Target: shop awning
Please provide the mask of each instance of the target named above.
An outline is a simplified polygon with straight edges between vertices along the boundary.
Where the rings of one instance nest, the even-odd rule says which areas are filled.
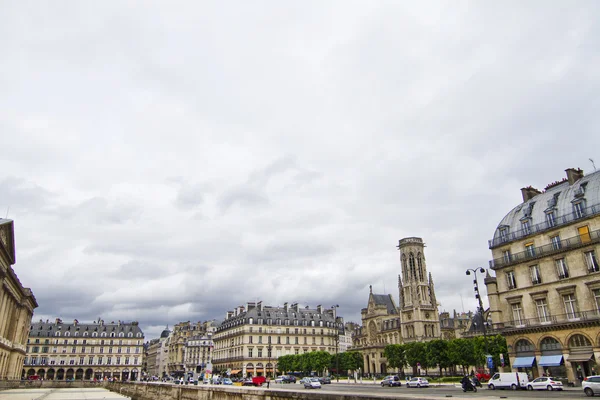
[[[590,352],[588,353],[570,354],[567,359],[567,361],[572,362],[583,362],[588,361],[592,358],[593,354],[594,353]]]
[[[242,371],[238,369],[236,370],[232,370],[231,369],[230,374],[236,374]]]
[[[529,356],[531,357],[516,357],[514,361],[512,363],[512,368],[528,368],[532,367],[535,357],[533,356]]]
[[[545,355],[547,356],[542,355],[538,363],[539,366],[543,366],[552,367],[559,366],[562,364],[563,356],[561,355]]]

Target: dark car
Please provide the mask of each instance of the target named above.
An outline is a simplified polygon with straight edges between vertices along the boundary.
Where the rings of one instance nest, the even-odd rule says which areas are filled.
[[[386,386],[393,387],[399,387],[401,386],[401,382],[398,376],[387,376],[382,380],[381,385],[382,387]]]
[[[319,377],[317,378],[321,384],[331,384],[331,378],[329,377]]]
[[[289,383],[296,383],[296,377],[293,375],[287,375],[287,376]]]

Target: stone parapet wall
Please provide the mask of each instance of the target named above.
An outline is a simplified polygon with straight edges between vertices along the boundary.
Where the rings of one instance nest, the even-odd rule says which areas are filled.
[[[31,381],[23,380],[0,380],[0,391],[2,390],[22,388],[86,388],[103,387],[108,384],[104,382],[95,382],[78,380],[74,381],[68,381],[38,380]]]
[[[127,383],[115,382],[104,385],[109,390],[129,397],[133,400],[293,400],[357,400],[382,399],[378,397],[365,395],[334,393],[329,393],[316,390],[305,391],[299,387],[299,391],[246,387],[200,386],[184,386],[168,384]]]

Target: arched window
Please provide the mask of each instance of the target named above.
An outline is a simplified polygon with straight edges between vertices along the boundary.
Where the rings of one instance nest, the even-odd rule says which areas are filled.
[[[555,339],[551,337],[545,337],[541,342],[540,346],[542,351],[557,350],[561,349],[561,344]]]
[[[106,332],[102,332],[101,335],[101,337],[106,337]]]
[[[60,332],[58,331],[56,331],[55,336],[60,336]]]
[[[136,337],[142,337],[142,334],[141,333],[137,333]]]
[[[424,272],[422,262],[422,257],[421,253],[418,253],[417,257],[418,271],[419,275],[419,279],[420,281],[424,281]]]
[[[128,335],[128,337],[133,337],[133,333],[131,332],[129,332]]]
[[[115,333],[113,332],[111,332],[110,337],[115,337]]]
[[[521,339],[515,345],[517,354],[518,353],[523,352],[529,352],[534,351],[534,347],[532,343],[525,339]]]
[[[248,322],[249,324],[253,324],[253,318],[249,318]]]
[[[92,335],[92,337],[97,337],[97,332],[93,332]]]
[[[569,346],[570,348],[581,347],[591,347],[592,345],[590,341],[583,335],[579,334],[575,334],[570,338],[569,342]]]
[[[83,335],[85,337],[89,336],[88,335],[88,332],[84,332]]]
[[[412,279],[416,279],[417,278],[416,274],[415,263],[415,258],[413,253],[411,252],[409,255],[409,261],[410,275]]]
[[[65,336],[68,336],[66,337],[70,336],[70,332],[66,331],[68,332],[65,332]]]
[[[406,280],[408,279],[407,275],[408,276],[406,261],[406,255],[404,254],[402,254],[401,259],[402,268],[403,276],[403,280],[407,281]]]
[[[119,337],[124,337],[124,332],[120,332],[119,335]]]

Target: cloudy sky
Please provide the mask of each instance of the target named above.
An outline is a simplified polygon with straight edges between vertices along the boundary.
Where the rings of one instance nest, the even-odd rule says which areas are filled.
[[[372,284],[375,293],[392,293],[397,302],[398,239],[411,236],[423,237],[441,311],[474,309],[476,304],[466,268],[486,267],[491,256],[487,243],[501,218],[521,201],[520,188],[531,184],[539,189],[565,176],[564,169],[577,166],[590,173],[600,145],[600,6],[598,2],[403,2],[345,1],[66,2],[0,1],[0,216],[14,219],[18,260],[14,268],[25,287],[31,287],[39,303],[34,319],[139,320],[148,338],[157,337],[166,324],[222,318],[227,310],[258,299],[265,304],[340,305],[339,315],[358,322]]]

